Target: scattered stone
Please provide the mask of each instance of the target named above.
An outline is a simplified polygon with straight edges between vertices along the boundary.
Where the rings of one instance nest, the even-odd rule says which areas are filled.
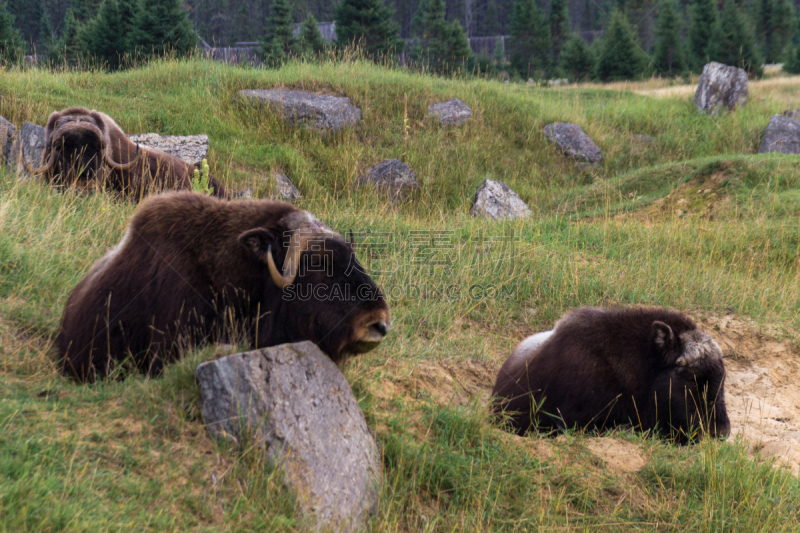
[[[238,97],[244,100],[266,105],[282,115],[283,119],[292,124],[307,126],[322,133],[330,131],[337,131],[345,127],[357,124],[362,117],[361,109],[353,106],[349,98],[328,96],[305,92],[280,89],[268,90],[243,90],[238,93]]]
[[[800,119],[800,107],[799,109],[791,110],[784,110],[782,114],[783,116],[791,118]]]
[[[800,154],[800,120],[776,114],[771,117],[765,132],[760,145],[758,153],[769,153]]]
[[[704,66],[694,97],[694,105],[701,111],[707,113],[715,113],[721,111],[723,107],[731,111],[745,103],[748,97],[748,81],[746,72],[740,68],[724,65],[720,63],[712,62]]]
[[[162,136],[155,133],[129,134],[128,136],[131,141],[137,143],[143,147],[159,150],[196,166],[199,168],[203,159],[208,159],[209,141],[208,136],[204,134],[184,136],[176,136],[170,135]]]
[[[391,159],[382,161],[370,169],[365,177],[361,177],[358,181],[358,185],[372,185],[384,192],[387,192],[391,198],[398,199],[407,196],[420,188],[418,181],[414,172],[407,164],[396,159]]]
[[[553,86],[557,87],[559,86],[568,85],[570,81],[566,78],[559,78],[557,79],[548,79],[547,81],[547,85],[549,86]]]
[[[337,367],[314,343],[308,341],[232,355],[199,365],[195,370],[200,392],[200,406],[208,430],[214,437],[240,443],[245,439],[263,446],[284,474],[284,482],[293,492],[301,509],[315,518],[318,530],[359,531],[376,508],[381,472],[381,464],[376,444],[348,383]]]
[[[532,213],[530,209],[515,192],[502,182],[486,179],[477,189],[474,204],[470,211],[470,215],[474,217],[482,216],[494,220],[525,218],[529,217]]]
[[[291,202],[303,197],[299,191],[286,176],[280,173],[276,173],[271,176],[264,179],[264,183],[267,190],[267,198]],[[244,199],[251,199],[254,192],[254,188],[248,188],[233,194],[237,197]]]
[[[454,125],[459,126],[465,123],[472,115],[472,109],[456,97],[445,102],[430,105],[428,108],[428,115],[436,117],[441,124],[448,125]]]
[[[12,146],[16,131],[16,127],[12,123],[0,115],[0,164],[5,164],[13,167],[14,165],[10,158]]]
[[[544,132],[549,141],[555,142],[564,153],[570,157],[581,162],[587,163],[593,166],[602,160],[602,154],[600,150],[594,142],[582,129],[579,125],[575,124],[557,122],[544,126]]]
[[[20,148],[22,148],[22,153],[29,165],[35,168],[43,166],[43,154],[45,147],[45,128],[25,121],[20,132],[13,142],[9,154],[8,161],[12,163],[12,168],[16,168],[22,179],[30,179],[31,177],[18,160]]]
[[[647,135],[639,134],[630,134],[630,138],[633,142],[641,144],[650,144],[656,141],[656,138]]]

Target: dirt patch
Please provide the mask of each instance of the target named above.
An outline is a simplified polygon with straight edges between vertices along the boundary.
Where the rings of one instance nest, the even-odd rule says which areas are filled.
[[[642,454],[640,447],[633,443],[610,437],[598,437],[600,438],[587,439],[587,447],[605,463],[606,467],[618,474],[623,474],[635,472],[644,467],[647,461]]]

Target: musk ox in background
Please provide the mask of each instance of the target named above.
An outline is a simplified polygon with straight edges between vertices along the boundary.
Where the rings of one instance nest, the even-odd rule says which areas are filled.
[[[194,167],[185,161],[155,149],[143,148],[130,141],[123,131],[112,118],[103,113],[81,107],[72,107],[51,114],[45,128],[45,148],[43,154],[43,167],[32,168],[20,149],[20,159],[26,170],[33,175],[43,174],[48,182],[63,186],[75,186],[81,189],[106,188],[116,191],[131,199],[138,200],[148,193],[171,189],[191,189]],[[226,196],[225,188],[213,176],[208,182],[215,196]]]
[[[493,392],[497,402],[493,407],[497,413],[504,412],[511,426],[521,434],[534,427],[547,430],[575,427],[600,431],[627,424],[639,430],[653,430],[683,442],[707,433],[713,436],[728,436],[730,429],[724,398],[725,369],[720,348],[710,336],[699,330],[692,320],[678,312],[657,308],[634,308],[615,310],[582,308],[567,314],[558,321],[554,330],[537,334],[522,342],[500,369]]]
[[[121,242],[95,263],[67,300],[56,342],[62,370],[81,381],[91,381],[112,371],[115,363],[128,361],[148,374],[158,374],[166,362],[180,357],[185,349],[203,342],[245,342],[256,348],[306,340],[315,342],[336,362],[347,354],[367,352],[378,345],[390,329],[390,313],[381,291],[356,260],[351,243],[307,213],[285,203],[269,201],[223,201],[195,193],[173,192],[146,199],[135,213]]]

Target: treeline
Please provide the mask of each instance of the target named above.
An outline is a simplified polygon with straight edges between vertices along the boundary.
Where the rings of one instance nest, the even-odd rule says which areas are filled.
[[[412,65],[438,72],[461,70],[529,79],[618,80],[654,75],[676,76],[699,71],[709,60],[737,66],[759,76],[763,63],[785,62],[788,71],[800,72],[798,19],[791,0],[660,0],[656,7],[651,0],[626,0],[590,2],[603,13],[592,15],[586,25],[575,21],[586,18],[587,3],[572,0],[417,0],[413,3],[377,0],[340,0],[336,3],[319,0],[239,0],[237,10],[231,11],[236,0],[226,0],[217,18],[202,15],[212,6],[222,6],[221,0],[197,0],[191,5],[171,0],[0,0],[0,59],[8,61],[34,49],[56,63],[95,62],[114,69],[126,61],[169,53],[180,55],[194,51],[204,25],[249,28],[243,39],[260,42],[260,54],[266,65],[275,66],[294,56],[311,57],[325,52],[330,45],[323,40],[317,25],[318,18],[336,21],[336,47],[358,44],[369,57],[402,57]],[[476,57],[469,45],[467,28],[507,32],[504,48],[495,46],[494,55]],[[603,37],[588,43],[575,28],[594,27],[596,22],[603,31]],[[63,18],[54,25],[52,19],[63,7]],[[582,11],[577,19],[571,9],[577,4]],[[230,14],[239,13],[240,22],[231,22]],[[404,13],[415,5],[411,18]],[[303,21],[298,35],[295,25]]]

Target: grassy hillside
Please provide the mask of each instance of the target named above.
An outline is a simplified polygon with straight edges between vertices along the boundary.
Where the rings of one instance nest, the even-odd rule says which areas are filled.
[[[20,126],[25,119],[42,125],[51,111],[77,104],[105,111],[129,133],[209,134],[211,172],[235,190],[256,184],[273,170],[285,171],[305,196],[299,203],[336,230],[358,232],[363,262],[388,295],[395,327],[377,351],[351,361],[344,369],[382,445],[386,477],[374,531],[530,531],[534,529],[636,531],[792,531],[798,529],[798,480],[751,455],[752,447],[742,439],[681,448],[625,431],[605,439],[589,435],[512,437],[490,424],[484,407],[497,369],[519,339],[550,326],[565,311],[580,305],[653,304],[679,308],[703,320],[726,315],[752,321],[753,336],[787,344],[797,357],[800,296],[800,170],[795,156],[754,156],[770,115],[787,107],[780,96],[758,93],[744,109],[717,118],[699,115],[686,98],[651,98],[630,92],[598,89],[551,90],[487,81],[431,78],[354,62],[316,65],[295,63],[276,71],[239,69],[203,61],[157,63],[139,70],[114,74],[7,71],[0,76],[0,114]],[[0,172],[0,531],[282,531],[301,527],[290,497],[257,450],[225,450],[207,438],[198,412],[193,370],[198,362],[216,357],[213,348],[202,349],[154,380],[137,378],[77,387],[53,370],[51,343],[67,296],[93,263],[118,241],[135,206],[107,196],[58,191]],[[363,123],[329,138],[287,127],[267,111],[233,101],[237,90],[279,86],[348,95],[363,111]],[[405,204],[393,204],[353,187],[357,178],[378,161],[393,157],[406,161],[421,179],[422,191]],[[519,193],[535,212],[529,221],[497,224],[468,217],[475,188],[487,177],[502,180]],[[548,144],[541,128],[552,121],[577,122],[600,145],[606,159],[596,169],[582,170]],[[462,128],[443,128],[424,116],[428,105],[457,96],[473,108],[475,116]],[[604,445],[616,446],[636,468],[616,468]],[[635,134],[656,137],[645,145]]]

